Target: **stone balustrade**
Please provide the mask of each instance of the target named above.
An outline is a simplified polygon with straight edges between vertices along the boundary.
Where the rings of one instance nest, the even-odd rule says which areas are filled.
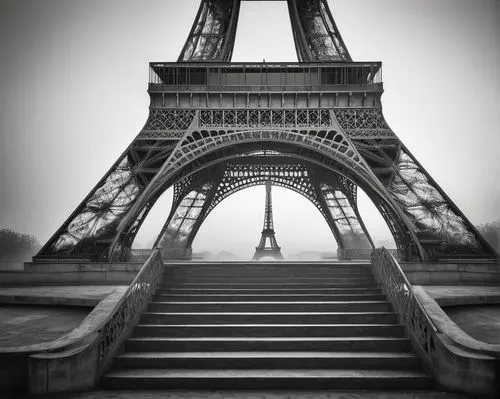
[[[386,248],[380,248],[372,252],[372,268],[376,279],[391,302],[401,322],[405,327],[414,347],[424,362],[426,368],[434,377],[439,388],[450,391],[460,392],[474,397],[497,398],[500,392],[499,386],[500,378],[500,351],[497,345],[487,345],[474,340],[443,317],[444,312],[437,311],[439,307],[423,289],[415,290],[395,258]]]
[[[78,341],[71,342],[59,348],[54,348],[49,352],[31,354],[28,361],[29,375],[29,393],[34,394],[47,394],[59,392],[70,392],[96,389],[100,377],[107,369],[123,342],[127,339],[156,289],[157,283],[163,270],[163,262],[159,250],[154,250],[133,281],[117,303],[113,304],[107,311],[108,316]]]

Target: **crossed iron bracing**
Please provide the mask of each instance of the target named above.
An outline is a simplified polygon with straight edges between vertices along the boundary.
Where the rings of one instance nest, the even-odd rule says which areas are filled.
[[[370,249],[373,244],[358,213],[356,202],[357,187],[363,189],[381,213],[394,237],[401,258],[426,260],[462,257],[489,258],[498,256],[490,246],[388,126],[382,114],[381,95],[383,91],[380,62],[353,62],[339,32],[325,0],[288,0],[288,6],[299,63],[230,63],[241,0],[202,0],[194,23],[177,63],[150,63],[150,114],[143,129],[112,167],[38,254],[39,258],[61,258],[72,257],[111,261],[128,259],[133,241],[148,213],[162,193],[171,186],[175,186],[172,210],[157,240],[168,257],[189,258],[191,251],[191,244],[200,226],[214,207],[234,192],[267,181],[294,190],[309,199],[319,210],[328,224],[340,248],[346,250]]]

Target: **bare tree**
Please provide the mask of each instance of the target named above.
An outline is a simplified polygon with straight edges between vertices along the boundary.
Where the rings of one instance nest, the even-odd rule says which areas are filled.
[[[483,224],[476,226],[479,231],[490,244],[495,248],[497,252],[500,252],[500,221],[494,221],[494,222]]]
[[[27,260],[39,250],[40,246],[37,239],[32,235],[16,232],[9,229],[0,229],[0,260],[5,261],[22,261]]]

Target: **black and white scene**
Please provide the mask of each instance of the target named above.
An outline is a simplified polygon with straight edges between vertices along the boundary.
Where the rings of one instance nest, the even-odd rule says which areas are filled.
[[[500,0],[0,0],[0,398],[135,399],[496,399],[500,390]]]

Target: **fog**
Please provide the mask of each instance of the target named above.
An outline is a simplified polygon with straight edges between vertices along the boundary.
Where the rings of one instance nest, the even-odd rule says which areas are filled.
[[[147,118],[149,101],[146,93],[149,61],[175,61],[185,41],[198,7],[196,0],[2,0],[0,14],[0,227],[34,234],[42,244],[53,234],[139,132]],[[500,219],[500,128],[500,2],[493,0],[337,0],[329,4],[351,55],[357,61],[382,61],[385,93],[382,98],[385,116],[391,127],[474,225]],[[195,251],[231,251],[246,257],[251,255],[259,240],[264,214],[264,190],[262,186],[242,191],[226,199],[209,215],[193,244]],[[297,61],[285,2],[242,2],[233,61]],[[276,235],[285,255],[307,250],[335,251],[336,245],[326,224],[312,204],[297,194],[280,188],[273,188],[273,197]],[[157,204],[136,239],[135,247],[151,245],[170,210],[171,192],[167,192]],[[389,239],[388,229],[370,201],[361,193],[361,213],[375,241],[380,242]]]

